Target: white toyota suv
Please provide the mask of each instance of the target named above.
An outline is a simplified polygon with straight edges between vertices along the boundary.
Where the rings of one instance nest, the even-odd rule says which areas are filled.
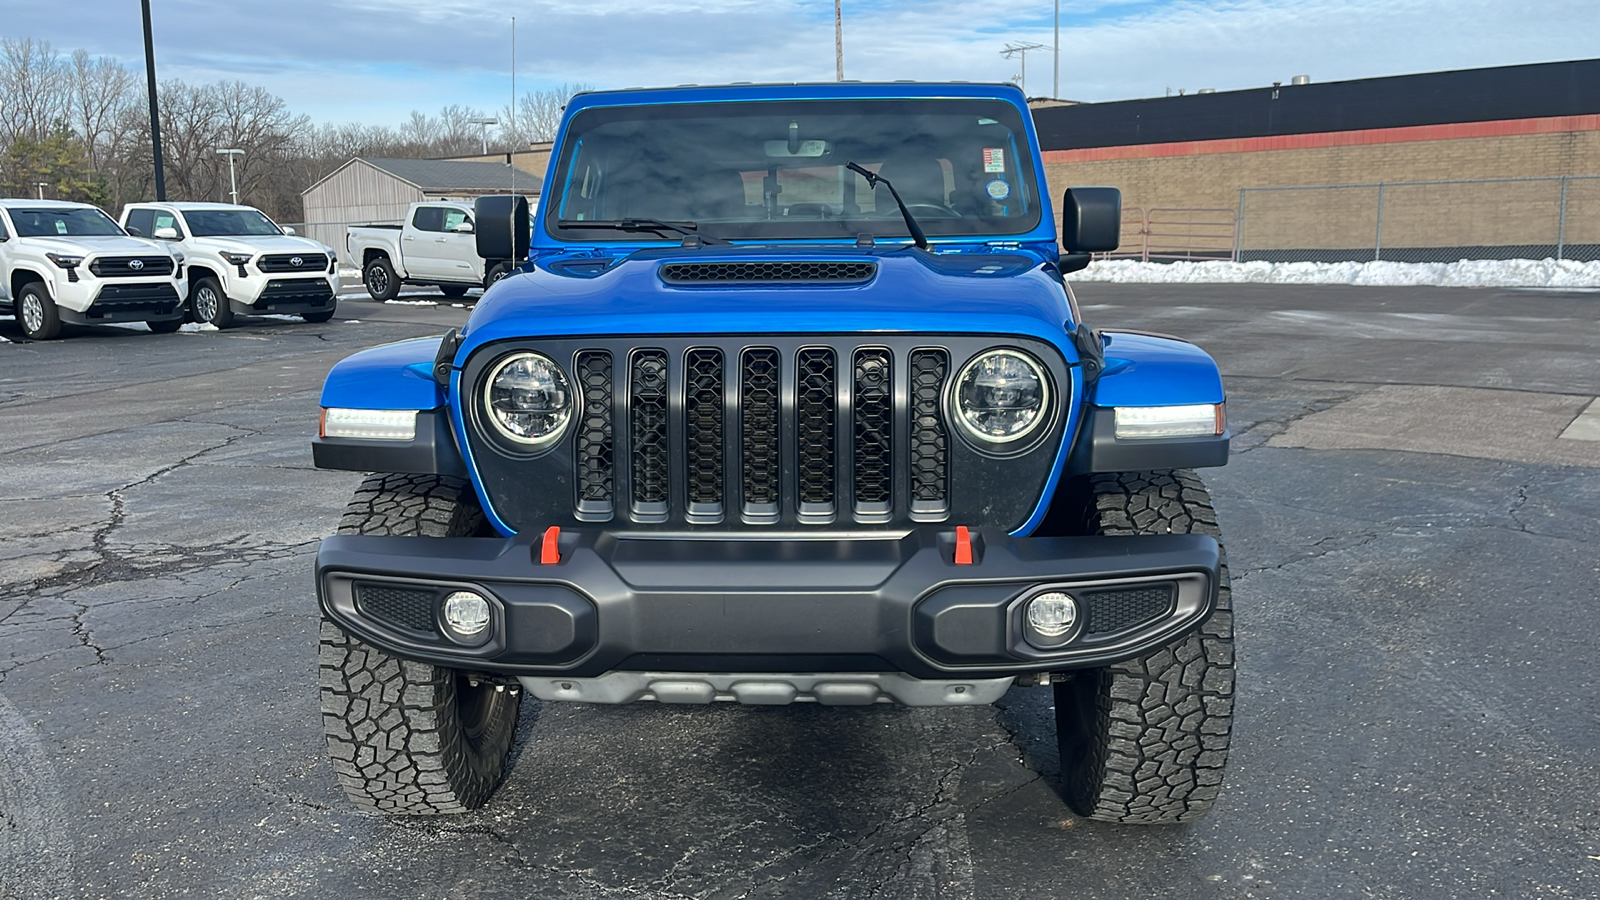
[[[165,242],[183,251],[188,258],[190,317],[223,329],[231,325],[235,315],[294,314],[311,323],[331,320],[337,303],[337,260],[332,248],[308,238],[295,236],[253,207],[219,203],[131,203],[123,208],[122,223],[129,232]]]
[[[187,291],[182,250],[130,236],[98,207],[84,203],[23,199],[0,199],[0,311],[16,316],[29,339],[44,340],[58,337],[63,324],[100,324],[142,321],[153,331],[166,333],[178,330],[185,318],[183,299]]]

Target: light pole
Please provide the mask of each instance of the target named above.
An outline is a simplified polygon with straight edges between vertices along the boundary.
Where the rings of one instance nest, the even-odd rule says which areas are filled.
[[[1021,86],[1026,96],[1026,53],[1031,50],[1038,50],[1047,49],[1044,45],[1030,42],[1014,43],[1007,44],[1001,55],[1008,59],[1016,55],[1020,55],[1021,61]]]
[[[47,182],[36,182],[35,184],[38,191],[38,199],[43,200],[44,199],[44,189],[50,184]]]
[[[165,202],[164,166],[161,146],[155,69],[150,5],[148,0],[141,0],[150,122],[156,201]]]
[[[841,0],[835,0],[836,75],[836,80],[842,82],[844,73],[842,47],[842,17]]]
[[[486,130],[489,125],[497,125],[499,122],[498,118],[492,117],[476,117],[465,120],[470,124],[479,124],[481,128],[482,155],[487,156]]]
[[[1060,0],[1056,0],[1055,5],[1054,30],[1054,73],[1052,99],[1060,99],[1059,79],[1060,69]]]
[[[220,148],[215,151],[220,155],[227,155],[229,163],[231,194],[233,204],[238,205],[238,195],[235,174],[235,157],[244,155],[244,150],[235,148]]]

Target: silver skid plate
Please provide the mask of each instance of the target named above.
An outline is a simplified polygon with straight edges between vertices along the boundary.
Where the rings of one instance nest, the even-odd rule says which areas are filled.
[[[909,706],[959,706],[989,704],[1000,698],[1013,685],[1014,677],[955,680],[919,680],[899,673],[753,674],[720,674],[653,672],[612,672],[593,678],[534,677],[522,676],[518,679],[527,692],[542,700],[616,704],[647,700],[669,703],[706,704],[719,700],[754,705],[784,705],[796,702],[815,702],[827,705],[868,705],[876,703],[897,703]]]

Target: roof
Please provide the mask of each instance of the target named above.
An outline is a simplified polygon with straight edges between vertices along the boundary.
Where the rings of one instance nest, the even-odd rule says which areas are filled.
[[[24,198],[4,198],[0,200],[0,205],[9,208],[97,208],[92,204],[70,201]]]
[[[359,158],[358,160],[388,173],[426,192],[473,191],[508,191],[513,187],[511,166],[499,162],[474,162],[428,159],[391,159]],[[530,179],[529,173],[519,172],[523,188],[538,188],[538,183]]]
[[[162,206],[182,211],[223,210],[258,210],[254,207],[240,204],[193,201],[174,202],[166,201],[137,201],[128,205],[151,206]]]
[[[948,98],[953,99],[1002,99],[1024,107],[1025,99],[1020,87],[1010,83],[995,84],[960,82],[871,82],[846,81],[840,82],[762,84],[686,85],[670,87],[578,92],[568,103],[569,112],[584,107],[755,100],[819,100]]]

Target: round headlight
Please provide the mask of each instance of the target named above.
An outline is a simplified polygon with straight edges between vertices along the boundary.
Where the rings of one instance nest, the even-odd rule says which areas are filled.
[[[485,382],[484,405],[489,419],[500,433],[514,442],[534,449],[546,446],[559,438],[572,415],[572,394],[567,377],[556,363],[541,354],[522,352],[507,357],[494,366]]]
[[[983,444],[996,445],[1011,443],[1027,436],[1048,419],[1049,384],[1042,366],[1030,356],[1019,351],[1000,348],[980,354],[966,365],[955,380],[951,404],[955,420],[969,436]]]

